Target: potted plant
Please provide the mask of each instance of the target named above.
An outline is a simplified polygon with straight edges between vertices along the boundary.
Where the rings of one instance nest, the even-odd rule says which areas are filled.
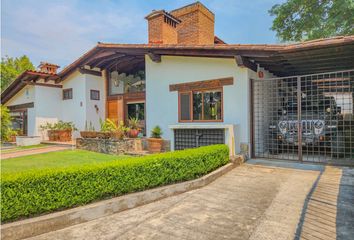
[[[87,122],[86,120],[85,127],[85,131],[80,131],[80,134],[82,138],[96,138],[97,136],[97,132],[96,132],[94,127],[91,121],[90,120],[89,125],[88,127]]]
[[[59,141],[64,142],[71,141],[72,139],[72,131],[76,131],[77,129],[73,123],[71,122],[65,122],[61,120],[54,124],[54,129],[57,135],[58,142]]]
[[[111,137],[113,133],[117,131],[118,129],[118,128],[115,123],[112,120],[108,119],[104,120],[106,121],[102,121],[100,118],[101,131],[97,133],[98,138],[105,139],[107,139]]]
[[[40,128],[42,131],[47,130],[47,133],[49,141],[56,141],[57,139],[54,129],[54,125],[48,122],[45,123],[47,124],[40,125]]]
[[[111,133],[111,137],[115,139],[120,139],[120,140],[124,138],[127,134],[129,132],[130,128],[125,126],[123,121],[120,121],[119,125],[117,126],[117,130],[116,130]]]
[[[139,134],[141,129],[140,129],[139,125],[140,125],[138,118],[130,118],[128,122],[128,125],[130,129],[128,133],[129,137],[132,138],[137,138]]]
[[[48,122],[44,125],[42,125],[39,127],[43,130],[48,130],[48,135],[49,141],[60,141],[62,142],[71,141],[72,137],[72,131],[76,131],[77,129],[73,123],[71,122],[65,122],[60,120],[60,121],[54,124],[48,123]]]
[[[151,133],[151,137],[147,139],[148,141],[148,148],[150,152],[156,153],[161,152],[163,144],[163,140],[161,137],[163,133],[160,127],[159,126],[155,126],[152,130]]]

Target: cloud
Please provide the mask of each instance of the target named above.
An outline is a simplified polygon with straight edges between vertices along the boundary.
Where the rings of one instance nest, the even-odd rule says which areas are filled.
[[[57,63],[63,66],[68,64],[93,47],[98,41],[107,42],[145,42],[146,34],[145,25],[141,16],[143,13],[137,14],[140,10],[131,8],[118,8],[118,2],[96,2],[93,6],[84,5],[90,1],[46,1],[42,0],[24,1],[14,1],[6,0],[2,7],[2,55],[18,56],[26,53],[37,65],[41,60]],[[99,9],[101,5],[106,6]]]

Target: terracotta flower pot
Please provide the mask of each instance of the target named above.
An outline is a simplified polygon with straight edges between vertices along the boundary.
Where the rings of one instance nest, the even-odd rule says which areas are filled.
[[[68,130],[54,130],[57,132],[58,136],[58,141],[65,142],[71,141],[72,139],[72,132],[69,128]]]
[[[128,134],[130,138],[137,138],[140,131],[136,129],[130,129]]]
[[[50,141],[56,141],[57,139],[57,135],[55,130],[48,130],[47,132],[49,140]]]
[[[161,138],[149,138],[147,139],[148,141],[148,150],[153,153],[157,153],[161,152],[163,144],[163,139]]]

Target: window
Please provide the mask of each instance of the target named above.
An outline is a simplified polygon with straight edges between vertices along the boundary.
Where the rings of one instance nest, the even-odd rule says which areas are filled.
[[[218,89],[219,90],[203,90],[199,91],[179,92],[179,121],[222,121],[222,90]]]
[[[97,90],[90,90],[90,99],[93,100],[100,100],[100,92]]]
[[[72,99],[73,97],[73,92],[72,88],[68,89],[63,89],[63,100],[65,100]]]

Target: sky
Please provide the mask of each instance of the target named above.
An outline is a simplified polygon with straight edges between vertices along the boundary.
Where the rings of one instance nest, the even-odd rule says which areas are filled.
[[[17,57],[26,54],[37,67],[41,60],[57,64],[63,67],[71,63],[93,47],[99,42],[124,43],[147,43],[147,21],[143,18],[153,10],[163,9],[167,11],[195,2],[195,0],[83,0],[1,0],[1,56]],[[250,43],[254,44],[263,43],[278,43],[275,32],[270,30],[273,18],[268,14],[268,10],[275,4],[284,2],[286,0],[200,0],[203,4],[215,13],[215,34],[228,43]]]

